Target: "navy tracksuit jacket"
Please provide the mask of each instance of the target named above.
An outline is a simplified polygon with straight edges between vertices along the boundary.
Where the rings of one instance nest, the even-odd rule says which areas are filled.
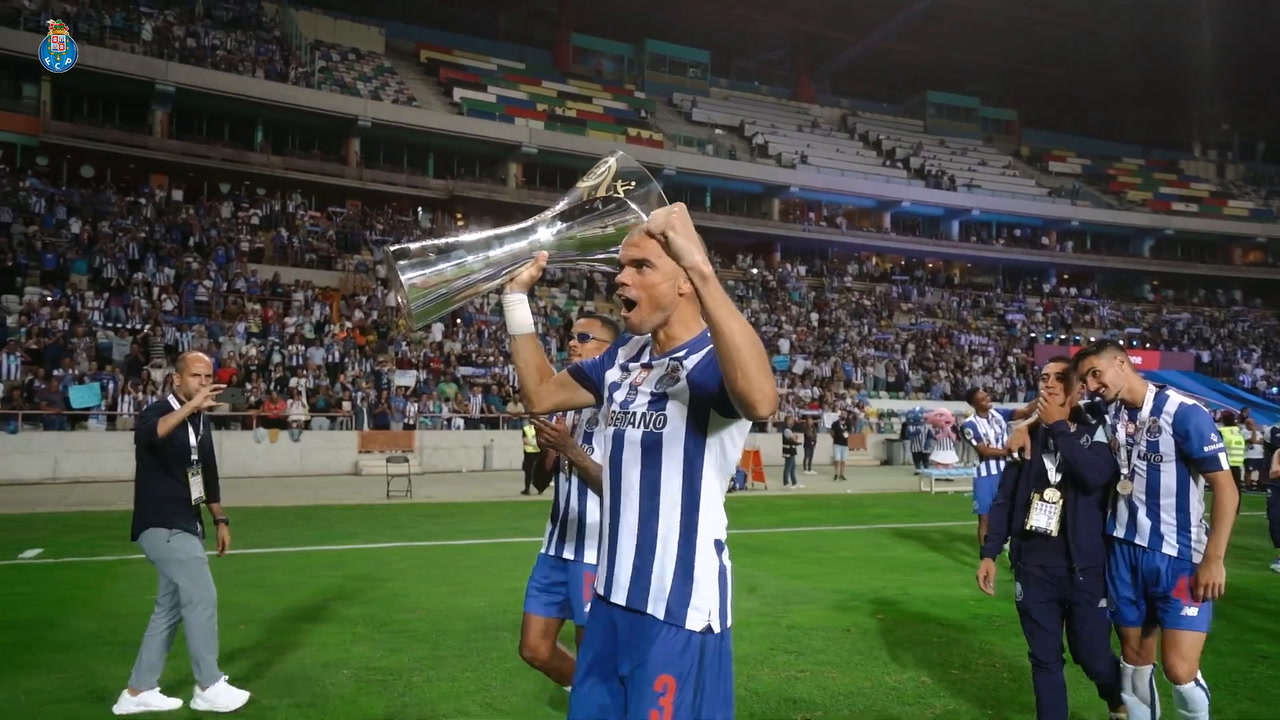
[[[1111,648],[1111,629],[1106,600],[1105,566],[1107,553],[1106,524],[1110,494],[1120,474],[1104,426],[1078,407],[1073,411],[1074,431],[1066,421],[1032,430],[1032,454],[1027,460],[1006,465],[989,517],[989,526],[980,557],[996,560],[1008,540],[1015,582],[1016,606],[1029,649],[1038,720],[1068,720],[1063,646],[1064,627],[1072,657],[1096,685],[1099,696],[1113,708],[1120,704],[1119,663]],[[1057,450],[1062,477],[1057,486],[1064,498],[1058,537],[1050,537],[1024,529],[1033,493],[1049,488],[1049,476],[1042,455]]]

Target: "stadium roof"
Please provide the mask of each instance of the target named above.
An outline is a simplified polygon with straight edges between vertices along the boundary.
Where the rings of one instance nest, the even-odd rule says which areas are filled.
[[[785,84],[799,51],[806,52],[817,81],[824,74],[834,94],[872,101],[899,103],[926,89],[976,95],[989,105],[1019,109],[1025,126],[1185,150],[1197,124],[1205,142],[1226,123],[1243,138],[1280,140],[1270,119],[1280,113],[1280,64],[1273,61],[1269,47],[1280,26],[1280,3],[1173,0],[1155,3],[1138,0],[702,0],[695,2],[652,0],[638,4],[593,2],[585,0],[438,0],[426,16],[415,0],[372,0],[381,17],[541,47],[551,47],[562,2],[574,4],[575,31],[632,43],[652,38],[711,50],[714,76],[726,76],[735,64],[737,78]],[[342,0],[315,0],[307,4],[341,10]]]

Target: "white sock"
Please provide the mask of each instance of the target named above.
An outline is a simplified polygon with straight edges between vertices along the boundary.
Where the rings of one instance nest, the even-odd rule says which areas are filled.
[[[1129,720],[1160,720],[1159,698],[1155,688],[1155,665],[1134,666],[1121,662],[1121,697],[1125,705]]]
[[[1173,704],[1179,720],[1208,720],[1209,716],[1210,692],[1202,676],[1198,673],[1196,679],[1184,685],[1174,685],[1173,690]]]

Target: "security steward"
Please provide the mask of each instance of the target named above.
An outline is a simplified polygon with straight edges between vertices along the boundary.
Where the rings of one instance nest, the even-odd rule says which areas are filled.
[[[1008,541],[1015,584],[1015,602],[1029,651],[1038,720],[1068,720],[1068,710],[1063,647],[1064,628],[1072,658],[1095,684],[1100,697],[1107,703],[1113,720],[1125,717],[1120,692],[1120,665],[1111,648],[1111,626],[1107,611],[1105,573],[1106,521],[1111,490],[1120,474],[1104,428],[1078,405],[1084,387],[1074,378],[1070,357],[1052,357],[1041,370],[1037,406],[1039,425],[1031,431],[1031,451],[1024,461],[1009,463],[1003,473],[991,512],[976,577],[981,591],[995,596],[996,559]]]
[[[189,708],[209,712],[233,712],[248,702],[251,693],[231,685],[218,666],[217,594],[205,549],[201,506],[207,507],[216,532],[217,555],[223,556],[230,547],[229,519],[222,508],[215,450],[207,411],[218,406],[217,395],[225,386],[213,384],[213,367],[210,358],[199,352],[186,352],[177,359],[173,393],[140,411],[134,432],[136,462],[131,536],[159,574],[157,598],[127,685],[111,710],[118,716],[181,708],[183,700],[163,695],[158,684],[179,625],[183,625],[196,684]]]
[[[1245,455],[1247,442],[1239,426],[1236,413],[1231,411],[1224,411],[1220,417],[1218,427],[1228,458],[1228,464],[1240,497],[1236,510],[1237,516],[1240,511],[1245,490],[1244,475]]]

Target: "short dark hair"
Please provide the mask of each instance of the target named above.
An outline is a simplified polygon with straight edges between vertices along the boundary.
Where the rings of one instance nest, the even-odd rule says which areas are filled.
[[[973,387],[966,391],[964,397],[964,401],[971,406],[973,406],[974,400],[978,393],[982,391],[982,388],[978,387]]]
[[[1047,359],[1043,366],[1058,364],[1066,365],[1067,371],[1067,378],[1066,385],[1074,384],[1076,380],[1076,369],[1073,358],[1065,355],[1056,355]]]
[[[1074,370],[1078,372],[1079,368],[1084,361],[1111,352],[1116,352],[1127,358],[1128,353],[1124,345],[1117,341],[1113,340],[1102,340],[1093,343],[1077,352],[1071,362]]]
[[[622,335],[622,329],[618,321],[611,317],[603,314],[586,312],[579,315],[578,320],[593,320],[599,323],[606,329],[610,336],[609,340],[615,340]]]

